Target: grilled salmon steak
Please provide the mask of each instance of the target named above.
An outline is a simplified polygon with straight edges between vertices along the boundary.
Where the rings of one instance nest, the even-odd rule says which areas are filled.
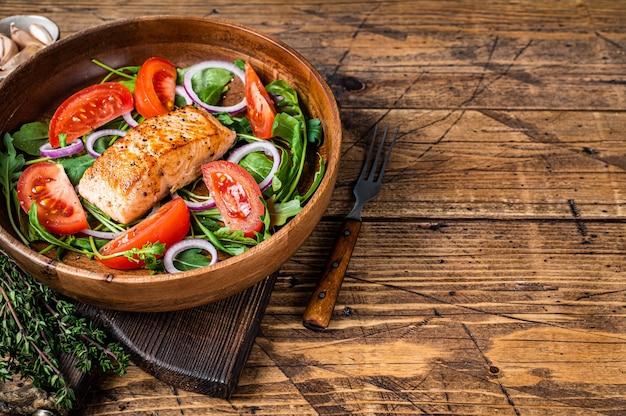
[[[104,152],[84,174],[78,186],[80,195],[95,205],[116,221],[127,224],[137,219],[149,211],[164,197],[197,179],[201,173],[201,166],[211,161],[221,158],[233,145],[236,139],[236,133],[223,125],[205,110],[190,106],[186,106],[165,114],[148,119],[132,129]]]

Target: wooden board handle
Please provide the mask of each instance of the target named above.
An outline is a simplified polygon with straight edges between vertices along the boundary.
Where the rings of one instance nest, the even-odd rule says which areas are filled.
[[[361,227],[361,221],[354,219],[345,219],[343,222],[325,266],[323,273],[320,278],[305,311],[303,315],[303,325],[310,329],[321,330],[327,328],[331,318],[340,289],[347,268]]]

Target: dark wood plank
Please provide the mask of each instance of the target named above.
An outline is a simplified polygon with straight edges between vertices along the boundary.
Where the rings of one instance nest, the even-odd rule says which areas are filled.
[[[275,281],[275,273],[251,288],[225,299],[202,306],[179,311],[159,313],[137,313],[106,310],[82,304],[78,305],[81,313],[100,325],[125,347],[134,363],[160,380],[177,388],[221,398],[229,398],[233,393],[250,352]]]

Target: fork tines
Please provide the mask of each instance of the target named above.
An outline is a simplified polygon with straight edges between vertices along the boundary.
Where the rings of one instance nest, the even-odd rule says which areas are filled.
[[[389,124],[386,125],[381,138],[374,160],[370,163],[371,158],[378,133],[378,122],[374,127],[374,132],[359,178],[359,180],[363,180],[369,170],[369,174],[366,180],[376,182],[381,182],[394,145],[399,133],[399,128],[397,129],[395,134],[388,144],[385,156],[381,163],[380,158],[386,143],[389,128]]]

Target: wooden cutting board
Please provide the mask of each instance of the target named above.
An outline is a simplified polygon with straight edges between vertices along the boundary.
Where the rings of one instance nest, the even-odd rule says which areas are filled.
[[[160,380],[181,389],[220,398],[229,398],[235,389],[252,347],[276,279],[276,272],[254,286],[236,295],[200,307],[172,312],[146,313],[123,312],[102,309],[79,303],[78,308],[79,312],[107,331],[114,339],[124,346],[136,365]],[[79,399],[87,392],[90,380],[72,368],[72,358],[65,357],[63,366],[68,377],[72,381]]]

